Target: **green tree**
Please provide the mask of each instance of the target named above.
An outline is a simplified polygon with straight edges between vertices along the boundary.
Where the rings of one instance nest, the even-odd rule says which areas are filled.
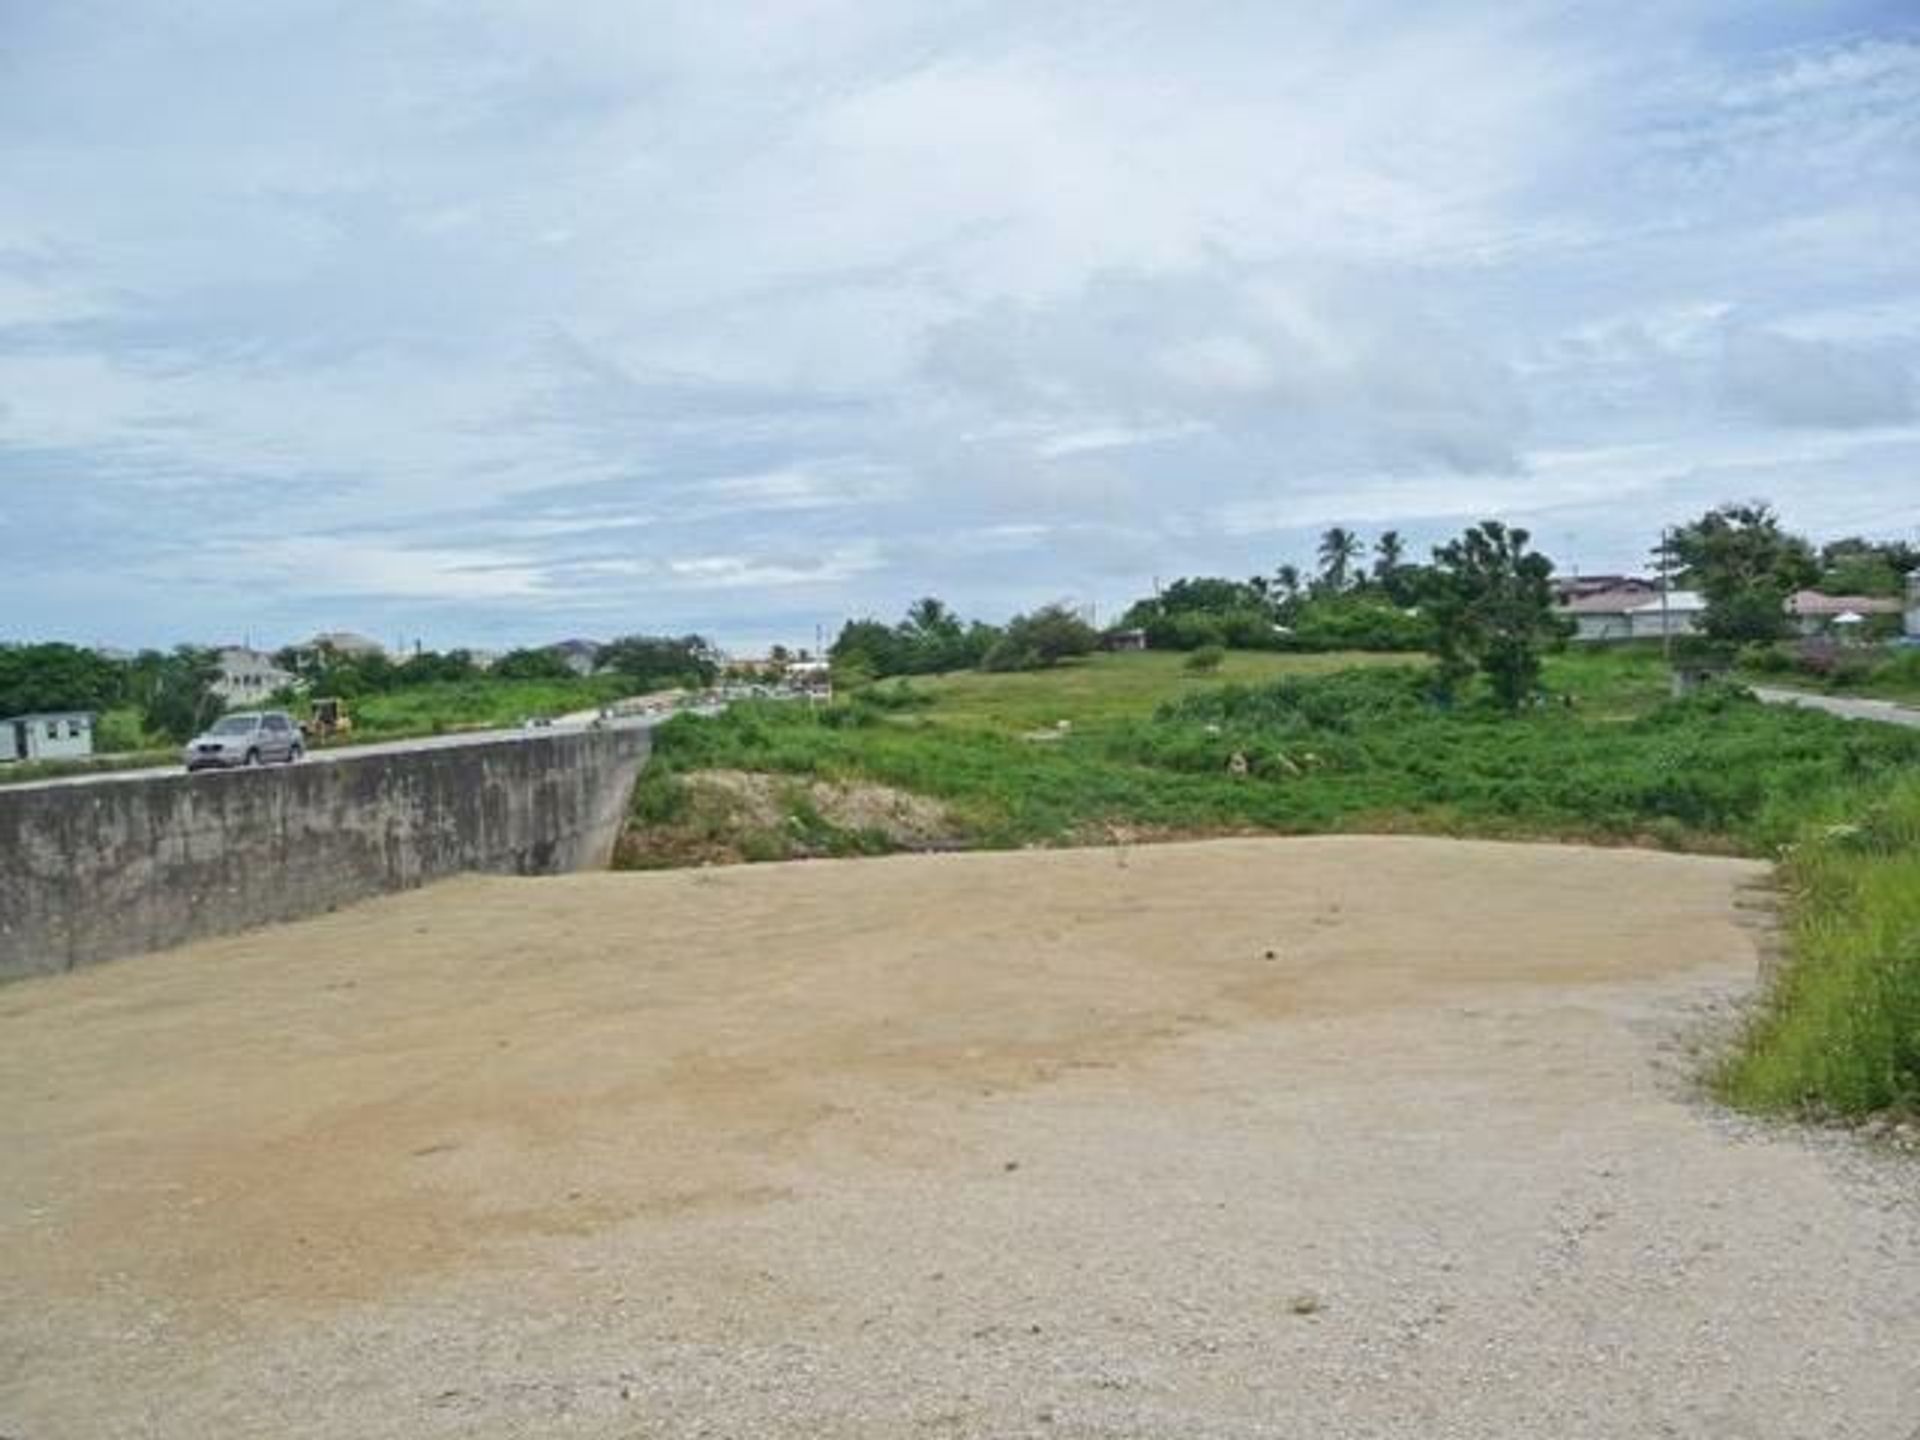
[[[93,651],[61,642],[0,647],[0,718],[38,711],[102,711],[120,699],[124,688],[123,668]]]
[[[506,680],[564,681],[575,678],[574,672],[563,655],[553,649],[542,647],[511,650],[498,659],[488,673],[494,677]]]
[[[1018,670],[1051,667],[1065,658],[1091,653],[1097,647],[1098,635],[1080,616],[1063,605],[1055,604],[1015,618],[1008,624],[1003,635],[982,660],[983,667],[990,670]]]
[[[877,678],[903,673],[904,647],[897,629],[878,620],[866,618],[846,621],[827,654],[836,673],[847,672]]]
[[[1707,603],[1702,625],[1710,639],[1729,646],[1778,640],[1788,631],[1786,600],[1793,591],[1812,585],[1819,577],[1819,568],[1807,540],[1785,531],[1770,506],[1762,502],[1722,505],[1672,532],[1666,543],[1683,583],[1700,591]]]
[[[1486,678],[1497,702],[1508,711],[1515,711],[1537,690],[1542,652],[1565,634],[1553,611],[1552,560],[1529,548],[1530,532],[1489,520],[1467,530],[1460,538],[1436,548],[1427,613],[1443,686],[1451,692],[1477,670]]]
[[[696,633],[679,637],[636,635],[622,636],[601,647],[595,656],[597,669],[617,673],[640,691],[681,685],[703,686],[711,683],[719,671],[719,656],[710,643]]]
[[[1351,583],[1353,566],[1362,553],[1363,545],[1359,536],[1354,532],[1338,525],[1323,531],[1317,550],[1320,567],[1319,581],[1322,588],[1330,593],[1338,593],[1347,589]]]
[[[217,651],[182,645],[152,668],[150,688],[141,706],[146,731],[183,743],[206,728],[223,711],[223,704],[213,688],[220,675]]]

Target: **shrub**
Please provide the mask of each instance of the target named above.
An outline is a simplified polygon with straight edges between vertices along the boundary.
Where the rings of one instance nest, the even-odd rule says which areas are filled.
[[[1225,660],[1226,650],[1221,646],[1216,644],[1203,646],[1189,654],[1183,663],[1183,668],[1190,673],[1199,674],[1211,674],[1217,671]]]

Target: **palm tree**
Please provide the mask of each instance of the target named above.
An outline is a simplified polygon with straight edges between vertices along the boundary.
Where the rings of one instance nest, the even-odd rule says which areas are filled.
[[[1303,577],[1298,567],[1290,563],[1279,565],[1274,574],[1273,587],[1284,602],[1296,599],[1303,585]]]
[[[1388,582],[1404,563],[1405,549],[1404,541],[1397,531],[1389,529],[1379,536],[1375,546],[1376,561],[1374,567],[1374,578],[1384,584]]]
[[[1352,565],[1362,552],[1362,543],[1358,535],[1344,527],[1336,526],[1324,531],[1318,546],[1321,580],[1329,591],[1338,592],[1348,588]]]

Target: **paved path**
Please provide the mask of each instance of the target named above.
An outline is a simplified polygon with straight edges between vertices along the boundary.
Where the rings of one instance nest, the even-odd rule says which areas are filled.
[[[1920,709],[1901,705],[1891,701],[1859,697],[1832,696],[1781,688],[1753,686],[1755,696],[1766,703],[1792,705],[1820,710],[1846,719],[1867,720],[1920,728]]]

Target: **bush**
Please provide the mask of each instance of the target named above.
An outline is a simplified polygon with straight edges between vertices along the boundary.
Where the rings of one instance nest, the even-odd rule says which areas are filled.
[[[1190,673],[1199,674],[1211,674],[1217,671],[1225,660],[1226,650],[1221,646],[1216,644],[1203,646],[1189,654],[1183,663],[1183,668]]]

